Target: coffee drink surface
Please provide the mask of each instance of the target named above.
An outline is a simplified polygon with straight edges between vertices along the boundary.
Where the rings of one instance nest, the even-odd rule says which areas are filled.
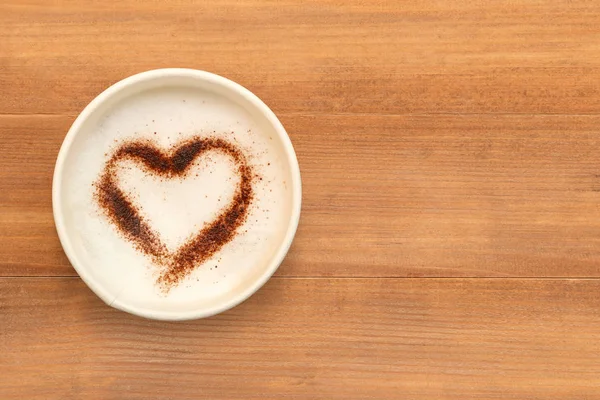
[[[73,244],[93,268],[94,279],[110,289],[114,298],[133,307],[178,310],[190,304],[215,302],[262,273],[265,266],[280,246],[290,222],[291,176],[282,145],[266,121],[247,111],[244,106],[224,96],[193,88],[170,86],[129,95],[104,110],[99,117],[87,122],[84,128],[85,134],[78,136],[68,157],[63,183],[70,188],[64,195],[65,221],[77,227]]]

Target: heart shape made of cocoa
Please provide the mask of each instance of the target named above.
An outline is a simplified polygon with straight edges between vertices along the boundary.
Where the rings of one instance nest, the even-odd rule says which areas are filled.
[[[95,186],[95,199],[104,213],[123,237],[134,244],[135,248],[150,257],[154,263],[163,267],[156,282],[165,293],[178,284],[198,266],[211,257],[235,237],[240,226],[245,222],[253,196],[252,182],[253,174],[242,151],[236,146],[220,138],[195,137],[173,147],[169,152],[162,151],[150,141],[139,141],[127,142],[118,147],[108,161]],[[130,160],[146,167],[150,172],[165,178],[182,178],[186,176],[194,160],[209,151],[217,151],[229,156],[235,163],[240,179],[232,200],[220,214],[173,252],[168,250],[157,232],[153,230],[126,193],[120,189],[117,177],[117,166],[121,161]]]

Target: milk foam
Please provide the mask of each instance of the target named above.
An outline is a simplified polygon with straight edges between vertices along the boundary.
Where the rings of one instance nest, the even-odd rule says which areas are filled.
[[[225,96],[201,89],[171,86],[141,92],[124,98],[87,123],[75,140],[65,165],[63,210],[67,224],[76,227],[72,235],[72,242],[83,262],[91,268],[95,279],[110,290],[118,301],[136,307],[166,310],[177,310],[200,303],[209,304],[237,289],[246,281],[260,275],[280,245],[290,222],[292,196],[289,170],[281,142],[266,121]],[[250,166],[257,176],[253,183],[254,199],[246,221],[235,238],[166,295],[155,284],[158,271],[152,261],[123,237],[101,211],[94,198],[94,186],[113,151],[122,143],[133,140],[149,140],[166,150],[194,136],[216,136],[236,144],[244,153]],[[226,155],[210,152],[195,159],[188,179],[168,180],[146,174],[142,166],[126,160],[119,167],[120,188],[132,195],[143,214],[168,248],[173,251],[224,209],[231,199],[239,181],[232,162]]]

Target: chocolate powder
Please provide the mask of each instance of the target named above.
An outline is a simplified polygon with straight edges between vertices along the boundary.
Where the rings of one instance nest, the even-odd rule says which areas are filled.
[[[162,151],[149,141],[141,141],[127,142],[118,147],[106,164],[103,172],[95,185],[95,197],[100,207],[122,235],[134,244],[137,249],[151,258],[153,262],[163,268],[156,282],[166,292],[178,284],[197,267],[211,257],[236,236],[239,227],[245,222],[253,197],[252,179],[253,173],[242,152],[238,147],[220,138],[206,138],[196,137],[186,141],[167,152]],[[157,233],[149,225],[140,212],[140,207],[134,203],[130,197],[119,188],[117,176],[117,164],[127,159],[143,165],[154,175],[167,178],[182,178],[186,176],[193,162],[196,158],[209,151],[217,151],[229,156],[235,163],[240,180],[231,202],[213,221],[209,223],[187,241],[175,252],[169,252]]]

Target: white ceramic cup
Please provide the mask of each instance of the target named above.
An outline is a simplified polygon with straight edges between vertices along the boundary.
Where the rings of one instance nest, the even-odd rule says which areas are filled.
[[[295,153],[287,133],[273,112],[256,96],[240,85],[220,76],[202,71],[186,69],[160,69],[134,75],[111,86],[93,100],[76,119],[66,136],[57,158],[53,181],[53,209],[56,228],[65,253],[84,282],[107,304],[118,309],[147,318],[166,320],[185,320],[211,316],[236,306],[257,291],[275,272],[283,260],[293,240],[299,221],[301,205],[301,178]],[[153,129],[152,123],[167,131],[174,126],[179,130],[193,132],[232,127],[245,131],[255,130],[256,140],[269,144],[274,167],[261,166],[274,180],[283,179],[279,196],[269,203],[279,211],[278,227],[253,231],[252,225],[246,238],[237,245],[239,249],[219,271],[219,276],[204,267],[187,287],[165,297],[147,287],[151,279],[140,264],[143,259],[127,241],[118,235],[101,213],[94,213],[91,208],[92,177],[97,176],[100,162],[109,150],[109,143],[134,133],[120,132],[121,128],[148,136]],[[160,102],[180,96],[189,101],[180,105],[165,101],[165,107],[171,107],[168,112],[162,112]],[[188,123],[185,112],[178,113],[180,108],[198,106],[199,113],[191,114],[195,120]],[[123,106],[131,109],[127,117],[119,116]],[[265,249],[261,254],[253,254],[251,249]],[[166,120],[170,112],[175,119]],[[246,258],[249,264],[243,265]]]

